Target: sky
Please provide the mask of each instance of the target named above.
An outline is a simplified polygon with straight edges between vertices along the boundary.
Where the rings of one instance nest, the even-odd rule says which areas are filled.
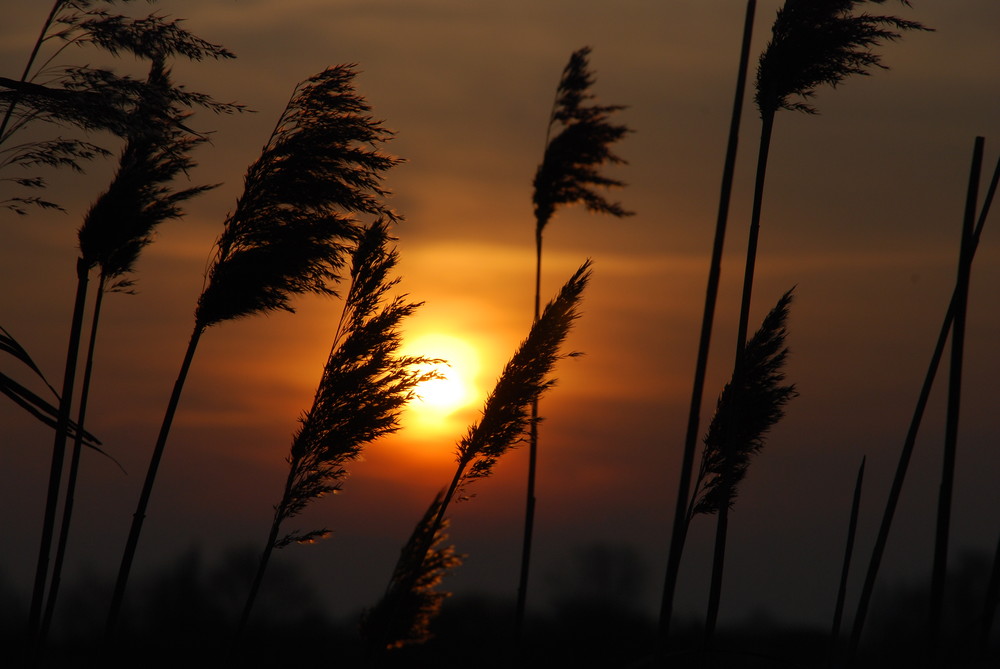
[[[644,577],[632,603],[652,616],[662,587],[745,5],[735,0],[486,2],[475,1],[163,0],[151,9],[186,20],[187,29],[238,54],[233,62],[175,63],[174,78],[189,88],[249,106],[254,113],[219,117],[199,112],[191,125],[213,131],[211,145],[198,150],[191,182],[223,184],[189,204],[184,219],[164,224],[137,266],[135,295],[111,294],[105,302],[89,425],[128,473],[87,453],[67,576],[70,583],[110,578],[117,564],[162,413],[187,340],[212,246],[241,190],[243,178],[297,82],[333,64],[357,63],[356,87],[396,136],[386,148],[407,161],[387,176],[394,207],[406,218],[397,228],[402,290],[424,304],[406,326],[408,346],[417,352],[452,359],[473,401],[447,417],[419,404],[404,414],[403,429],[368,448],[339,495],[321,499],[288,528],[331,527],[331,539],[280,551],[275,560],[305,576],[331,614],[349,616],[378,600],[411,527],[454,470],[454,446],[531,322],[534,260],[531,188],[559,75],[571,52],[589,44],[599,102],[628,106],[616,118],[635,130],[614,148],[628,163],[606,171],[629,185],[610,194],[636,215],[621,220],[563,208],[546,229],[542,298],[555,291],[587,257],[595,270],[567,348],[586,355],[559,362],[556,387],[543,399],[532,605],[540,611],[567,589],[566,576],[587,546],[607,545]],[[868,457],[855,565],[866,564],[907,426],[953,286],[973,137],[986,136],[985,172],[1000,156],[1000,6],[990,0],[923,0],[877,8],[936,28],[877,48],[890,69],[818,90],[816,116],[780,111],[772,143],[751,326],[793,285],[787,376],[800,392],[751,465],[731,518],[721,625],[755,617],[822,625],[831,619],[856,469]],[[298,417],[309,406],[340,310],[337,299],[297,298],[295,314],[279,313],[220,325],[203,337],[175,422],[135,562],[140,576],[194,549],[210,561],[237,547],[260,551],[286,474],[285,456]],[[0,227],[0,323],[22,342],[51,379],[60,379],[71,304],[79,219],[111,174],[111,163],[92,165],[85,175],[53,174],[49,193],[68,211],[3,217]],[[972,270],[951,557],[992,550],[1000,530],[997,441],[1000,240],[988,224]],[[517,580],[527,452],[517,448],[452,513],[451,540],[467,560],[444,584],[456,596],[479,593],[512,598]],[[34,570],[49,461],[49,432],[11,404],[0,405],[0,575],[26,597]],[[885,583],[921,583],[930,572],[945,406],[939,382],[917,446],[881,573]],[[731,368],[759,119],[749,98],[745,108],[702,426]],[[688,540],[676,610],[685,617],[703,615],[714,524],[699,517]],[[46,3],[8,3],[0,33],[3,76],[16,78],[47,10]],[[750,70],[766,42],[779,1],[758,2]],[[100,56],[70,49],[63,58],[96,64]],[[122,72],[142,72],[128,60],[114,63]],[[856,602],[859,578],[854,579],[847,606]]]

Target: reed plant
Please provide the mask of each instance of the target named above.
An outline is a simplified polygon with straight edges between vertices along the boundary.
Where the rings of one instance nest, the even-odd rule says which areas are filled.
[[[89,269],[96,268],[98,273],[76,423],[84,427],[93,370],[93,364],[104,294],[108,292],[131,292],[134,268],[142,250],[152,242],[155,230],[165,221],[182,217],[181,204],[213,187],[204,185],[175,189],[172,182],[196,166],[191,154],[192,150],[206,141],[206,137],[189,130],[186,125],[191,112],[177,104],[171,92],[176,89],[161,57],[154,57],[147,80],[147,87],[132,113],[144,119],[133,128],[120,155],[117,172],[108,188],[90,208],[78,232],[78,237],[82,263]],[[60,580],[71,524],[82,449],[79,435],[74,441],[66,487],[61,527],[42,626],[42,639],[46,636],[58,596]]]
[[[670,629],[676,587],[689,521],[687,507],[698,439],[705,380],[721,271],[722,259],[735,167],[750,48],[756,5],[756,0],[748,0],[746,10],[732,113],[727,143],[712,252],[692,388],[692,392],[683,448],[675,510],[658,624],[660,653],[664,652]]]
[[[948,392],[941,481],[939,489],[933,566],[932,570],[928,637],[931,659],[939,659],[941,626],[943,615],[955,463],[956,464],[967,309],[972,259],[972,245],[985,139],[978,136],[975,140],[964,215],[961,229],[959,258],[955,290],[955,314],[951,331],[951,352],[949,364]]]
[[[537,420],[531,410],[533,403],[556,382],[548,376],[558,359],[578,354],[559,352],[578,313],[578,305],[591,274],[589,259],[570,278],[533,324],[527,337],[504,368],[494,388],[487,398],[479,421],[470,426],[457,445],[456,454],[457,466],[451,482],[418,523],[397,564],[385,596],[369,618],[366,635],[373,653],[396,647],[405,639],[422,637],[421,628],[425,627],[433,611],[411,604],[419,601],[440,603],[440,598],[428,600],[425,584],[438,581],[445,564],[456,565],[454,550],[434,548],[441,540],[448,506],[456,499],[465,499],[469,485],[490,475],[498,459],[525,438],[525,434]]]
[[[840,633],[846,599],[847,586],[856,535],[866,460],[864,456],[858,470],[853,494],[841,572],[838,588],[831,631],[828,658],[828,666],[833,666],[835,660]]]
[[[602,167],[626,162],[611,151],[610,146],[625,137],[630,131],[625,125],[611,123],[611,115],[625,108],[619,105],[599,105],[592,102],[595,96],[590,92],[595,81],[594,75],[589,66],[590,47],[583,47],[572,54],[562,73],[550,114],[542,162],[537,169],[533,182],[536,264],[533,320],[540,317],[541,275],[543,232],[559,207],[581,203],[590,212],[608,214],[618,218],[633,215],[619,203],[610,201],[597,190],[625,186],[622,182],[599,173]],[[537,427],[538,407],[533,403],[529,442],[529,462],[526,490],[526,507],[516,614],[516,632],[520,633],[525,611],[534,520],[538,441]]]
[[[389,247],[391,240],[387,226],[381,220],[365,230],[352,254],[350,289],[346,293],[344,307],[311,408],[302,416],[287,458],[289,469],[283,493],[275,509],[271,526],[239,624],[240,633],[245,629],[272,551],[295,543],[310,543],[329,534],[326,528],[304,532],[296,531],[279,536],[283,522],[296,516],[311,502],[327,494],[339,492],[348,474],[347,465],[357,459],[368,444],[399,429],[399,412],[413,396],[416,385],[439,376],[436,371],[422,371],[442,360],[397,354],[401,340],[400,325],[421,305],[407,301],[402,295],[388,301],[387,294],[400,280],[391,276],[399,254]]]
[[[789,352],[784,344],[787,334],[786,326],[792,295],[791,290],[784,294],[765,318],[760,328],[746,345],[738,367],[720,395],[713,418],[705,436],[701,462],[688,512],[688,524],[696,514],[717,515],[717,526],[711,585],[706,623],[706,645],[710,646],[713,639],[721,597],[722,575],[725,555],[728,514],[734,503],[739,483],[744,479],[752,457],[762,449],[767,432],[783,417],[785,404],[797,395],[794,385],[782,385],[785,375],[783,369]]]
[[[128,230],[135,222],[125,219],[143,205],[150,211],[171,206],[162,185],[191,164],[186,159],[169,158],[181,162],[164,180],[152,181],[152,169],[136,167],[142,163],[135,150],[136,144],[157,142],[152,138],[190,133],[183,125],[184,113],[153,111],[198,105],[218,111],[232,111],[235,107],[169,83],[164,60],[179,56],[195,60],[232,57],[227,50],[199,38],[159,14],[135,19],[92,8],[93,2],[55,2],[20,81],[0,80],[6,89],[7,103],[0,145],[30,122],[68,123],[86,130],[108,130],[127,141],[121,158],[133,167],[121,167],[106,194],[93,207],[83,228]],[[34,639],[39,634],[55,520],[64,463],[69,420],[73,399],[89,274],[98,261],[83,250],[77,261],[77,284],[56,427],[39,552],[29,616],[29,633]],[[107,152],[88,142],[60,138],[53,141],[30,142],[5,149],[5,166],[65,166],[80,170],[79,159]],[[53,65],[54,59],[69,45],[93,45],[112,55],[128,54],[152,62],[150,76],[143,82],[97,68]],[[49,38],[62,45],[31,75],[41,44]],[[27,186],[44,187],[44,180],[33,176]],[[17,211],[27,202],[16,197],[10,200]],[[147,234],[162,218],[151,214]],[[50,80],[40,84],[30,80],[40,75]],[[58,206],[35,197],[39,206]],[[153,188],[156,192],[139,195],[142,188]],[[189,190],[180,200],[200,191]]]
[[[47,124],[59,128],[73,128],[89,133],[104,132],[125,140],[135,132],[137,126],[156,122],[133,113],[137,102],[149,93],[144,82],[102,67],[57,64],[68,48],[91,47],[113,56],[130,55],[143,60],[179,57],[195,60],[234,58],[233,54],[221,46],[205,41],[181,27],[180,22],[157,14],[134,18],[109,11],[115,0],[56,0],[46,17],[19,79],[0,77],[0,103],[3,107],[3,116],[0,120],[0,171],[63,167],[82,173],[82,162],[101,156],[110,157],[113,152],[90,139],[60,135],[54,138],[16,142],[15,138],[29,125]],[[30,207],[62,209],[56,202],[36,194],[6,196],[0,199],[0,207],[25,216]],[[174,87],[169,92],[176,102],[189,107],[197,106],[230,112],[234,106],[215,101],[208,95]],[[1,182],[27,189],[26,193],[38,193],[48,185],[42,175],[2,177]]]
[[[197,302],[193,330],[159,431],[122,558],[108,616],[106,633],[109,638],[114,632],[152,490],[187,374],[202,335],[209,328],[230,320],[278,311],[293,312],[292,297],[306,293],[334,295],[349,249],[362,237],[363,227],[356,216],[367,215],[392,222],[398,218],[384,202],[387,191],[382,184],[384,173],[401,161],[378,149],[392,134],[370,115],[370,106],[353,88],[354,66],[342,65],[328,68],[298,85],[258,159],[248,168],[243,191],[216,244],[206,286]]]
[[[360,630],[370,655],[411,645],[422,644],[432,638],[431,624],[440,612],[443,602],[451,594],[437,589],[446,575],[462,564],[464,556],[457,553],[453,545],[444,546],[449,537],[445,534],[450,522],[439,515],[444,501],[445,491],[441,490],[417,523],[413,532],[402,549],[385,593],[376,605],[363,616]]]
[[[850,662],[855,659],[864,629],[872,596],[891,528],[917,438],[939,366],[958,310],[959,286],[956,285],[945,314],[904,440],[866,572],[853,623],[849,640],[847,656]],[[984,227],[1000,182],[1000,159],[998,159],[984,199],[980,207],[969,245],[967,261],[972,262]]]

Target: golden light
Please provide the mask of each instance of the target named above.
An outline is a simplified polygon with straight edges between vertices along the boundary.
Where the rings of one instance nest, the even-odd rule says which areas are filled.
[[[442,377],[422,382],[415,389],[416,398],[408,406],[404,420],[408,425],[424,432],[441,432],[447,430],[458,432],[464,427],[465,411],[483,402],[483,394],[476,385],[475,380],[481,365],[479,353],[469,342],[453,335],[437,333],[429,333],[416,336],[408,340],[402,348],[404,354],[447,360],[433,368]]]

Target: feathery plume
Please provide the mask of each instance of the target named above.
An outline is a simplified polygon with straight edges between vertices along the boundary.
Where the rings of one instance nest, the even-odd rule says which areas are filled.
[[[92,8],[93,2],[55,2],[19,81],[0,77],[0,105],[5,107],[0,129],[0,168],[66,167],[82,172],[81,162],[112,153],[92,142],[70,137],[32,141],[12,146],[9,139],[29,123],[44,122],[91,131],[107,131],[126,140],[145,129],[155,131],[156,120],[136,111],[149,96],[148,83],[99,68],[51,65],[69,45],[92,45],[112,55],[127,53],[139,58],[155,61],[178,56],[194,60],[232,58],[233,54],[224,48],[201,39],[181,27],[180,22],[156,15],[135,19]],[[166,86],[156,92],[181,106],[206,108],[216,113],[229,113],[245,110],[241,105],[219,102],[204,94],[187,90],[182,86]],[[15,196],[0,200],[0,206],[19,214],[27,214],[27,206],[61,209],[59,205],[38,196]],[[47,182],[40,176],[20,176],[0,180],[30,189],[43,189]],[[41,46],[50,39],[61,45],[37,69],[34,65]]]
[[[401,161],[374,148],[392,135],[368,115],[371,107],[353,89],[354,70],[351,64],[328,68],[297,86],[261,155],[248,171],[243,192],[218,241],[208,280],[195,311],[195,325],[163,419],[123,555],[108,616],[106,634],[110,636],[116,626],[146,510],[185,380],[202,334],[210,326],[232,319],[279,309],[293,311],[289,301],[293,295],[308,292],[331,295],[348,251],[363,237],[364,228],[353,215],[368,214],[392,222],[398,218],[382,201],[388,191],[381,186],[382,173]]]
[[[763,116],[781,109],[795,110],[812,114],[818,111],[806,101],[814,96],[816,87],[826,84],[835,87],[850,75],[868,75],[872,67],[887,69],[871,47],[900,38],[904,30],[930,30],[920,23],[895,17],[852,13],[856,6],[863,4],[866,0],[787,0],[779,10],[772,28],[772,37],[760,58],[757,74],[755,101]],[[876,4],[882,4],[885,0],[867,0]],[[909,2],[901,0],[901,4],[909,6]],[[794,95],[802,101],[790,100]]]
[[[449,538],[444,532],[448,526],[448,521],[438,517],[444,503],[445,491],[441,490],[437,495],[419,522],[401,551],[386,593],[374,608],[364,614],[361,626],[361,635],[374,651],[397,649],[409,644],[421,644],[432,638],[430,625],[439,613],[443,602],[451,594],[437,590],[446,573],[462,564],[464,556],[457,553],[453,546],[440,546]]]
[[[591,273],[589,259],[574,274],[562,288],[558,296],[547,305],[541,316],[532,327],[531,332],[505,367],[494,389],[487,398],[480,421],[470,427],[457,446],[459,472],[456,482],[456,490],[462,491],[473,481],[489,476],[497,460],[521,437],[530,423],[530,405],[555,382],[547,376],[558,359],[576,354],[560,354],[560,348],[578,314],[578,304]]]
[[[610,116],[625,106],[586,104],[595,97],[589,91],[594,82],[594,75],[588,68],[589,47],[584,47],[573,53],[563,72],[557,91],[555,103],[550,117],[546,147],[542,163],[535,172],[533,197],[537,229],[543,230],[559,205],[582,203],[588,210],[620,217],[633,214],[616,202],[611,202],[597,192],[594,187],[622,187],[623,182],[601,175],[598,169],[606,163],[621,164],[626,162],[610,150],[609,145],[622,139],[630,130],[626,126],[610,123]],[[553,138],[551,133],[557,126],[562,128]]]
[[[691,514],[713,514],[725,507],[731,509],[738,485],[745,477],[751,457],[762,449],[766,432],[784,416],[783,406],[797,394],[793,385],[780,385],[785,378],[783,368],[789,350],[784,347],[788,311],[793,291],[787,291],[764,320],[762,326],[746,345],[741,369],[734,370],[732,381],[725,386],[718,400],[716,411],[704,440],[705,445]]]
[[[470,482],[489,476],[497,460],[520,440],[531,423],[531,405],[555,382],[548,377],[557,359],[575,354],[561,354],[560,349],[578,313],[577,307],[590,277],[591,262],[587,260],[567,282],[534,323],[527,337],[504,368],[493,390],[486,400],[480,421],[472,425],[457,446],[457,464],[455,473],[443,496],[439,495],[417,527],[398,564],[385,597],[367,623],[367,636],[374,651],[386,650],[413,628],[415,601],[425,601],[428,594],[418,583],[436,583],[434,575],[440,576],[446,569],[434,566],[455,558],[451,549],[437,550],[433,547],[444,538],[440,536],[448,506],[457,494],[464,495]],[[439,598],[432,603],[435,612]]]
[[[294,311],[289,302],[292,294],[306,293],[335,294],[330,285],[338,281],[346,253],[361,231],[353,214],[368,214],[394,221],[398,218],[383,202],[382,174],[401,161],[373,148],[393,135],[369,115],[370,107],[353,89],[354,65],[332,66],[298,86],[258,160],[249,168],[243,192],[218,241],[216,255],[209,274],[209,283],[199,300],[195,319],[203,328],[234,318],[275,310]]]
[[[364,447],[380,437],[398,430],[400,412],[418,384],[438,376],[435,371],[418,371],[441,361],[420,357],[396,355],[401,343],[400,324],[421,305],[407,302],[402,295],[385,303],[386,293],[400,281],[390,275],[398,260],[397,250],[388,248],[391,239],[385,222],[380,221],[366,228],[354,252],[351,271],[352,281],[330,353],[311,408],[300,420],[300,426],[293,438],[289,458],[289,473],[282,499],[276,506],[269,539],[265,546],[240,624],[241,631],[246,623],[272,550],[294,543],[310,543],[329,534],[326,528],[304,532],[295,531],[279,538],[280,525],[287,519],[298,514],[312,501],[326,494],[339,491],[347,474],[346,465],[359,457]]]
[[[184,130],[183,121],[189,116],[172,101],[169,91],[173,86],[161,58],[153,61],[147,82],[148,88],[133,113],[144,117],[146,121],[133,129],[121,154],[117,173],[107,190],[90,208],[78,233],[81,255],[87,267],[100,266],[102,287],[121,290],[132,284],[124,275],[131,272],[142,249],[152,242],[154,230],[162,221],[183,216],[180,203],[215,186],[199,186],[173,191],[168,184],[180,174],[196,166],[189,152],[207,139]]]

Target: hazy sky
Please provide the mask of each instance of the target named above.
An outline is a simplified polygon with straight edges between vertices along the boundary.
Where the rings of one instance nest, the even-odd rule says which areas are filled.
[[[594,258],[594,277],[568,346],[587,355],[560,363],[557,388],[544,400],[532,604],[546,603],[552,579],[579,548],[599,542],[634,549],[647,571],[643,608],[654,611],[662,582],[745,3],[734,0],[506,1],[163,0],[155,9],[187,20],[187,28],[236,52],[235,62],[175,64],[176,80],[257,112],[229,118],[198,114],[191,124],[214,132],[212,145],[199,150],[192,181],[224,185],[189,205],[187,218],[164,225],[138,265],[136,296],[112,295],[106,300],[90,426],[129,472],[127,476],[101,457],[86,457],[68,578],[110,574],[116,567],[162,412],[183,351],[212,244],[241,190],[242,181],[296,83],[332,64],[358,63],[357,87],[397,137],[387,148],[407,161],[387,178],[404,221],[398,228],[403,290],[426,304],[408,325],[409,335],[451,335],[473,352],[473,382],[481,400],[530,324],[533,271],[532,176],[541,156],[554,88],[571,51],[590,44],[600,102],[629,105],[618,117],[636,131],[615,148],[630,163],[609,172],[630,184],[613,195],[637,215],[621,220],[562,209],[547,229],[543,293],[550,296],[586,257]],[[786,289],[797,285],[790,321],[788,377],[800,391],[751,467],[732,514],[722,624],[764,609],[779,618],[825,624],[832,611],[853,480],[862,455],[869,457],[856,564],[866,561],[916,396],[952,289],[973,137],[985,135],[987,172],[1000,152],[1000,5],[990,0],[922,0],[875,7],[936,28],[878,48],[890,69],[819,90],[817,117],[781,111],[776,122],[760,242],[753,327]],[[140,574],[195,546],[213,557],[236,545],[260,549],[286,472],[284,459],[297,416],[308,407],[340,310],[337,300],[297,300],[298,313],[254,318],[210,329],[199,349],[161,470],[136,562]],[[312,547],[290,546],[276,560],[302,568],[336,614],[375,603],[414,521],[453,472],[453,447],[480,402],[434,426],[410,416],[402,432],[371,447],[338,496],[321,500],[291,528],[327,525],[335,536]],[[51,193],[69,212],[2,218],[0,323],[22,341],[53,380],[60,377],[74,281],[76,225],[111,171],[108,163],[79,176],[54,176]],[[997,443],[1000,240],[988,225],[973,270],[954,517],[955,552],[993,549],[1000,526]],[[453,515],[452,540],[469,559],[445,585],[456,594],[484,591],[510,597],[516,588],[526,451],[514,451]],[[33,572],[49,462],[49,432],[6,402],[0,405],[0,526],[5,536],[0,571],[25,593]],[[929,575],[945,405],[939,389],[926,418],[882,571],[887,583]],[[731,364],[759,119],[747,102],[704,414],[706,423]],[[48,3],[7,2],[0,34],[3,76],[18,77]],[[712,522],[697,520],[685,558],[678,612],[700,616],[706,596]],[[752,58],[766,42],[779,1],[759,1]],[[96,64],[96,55],[69,50],[64,58]]]

